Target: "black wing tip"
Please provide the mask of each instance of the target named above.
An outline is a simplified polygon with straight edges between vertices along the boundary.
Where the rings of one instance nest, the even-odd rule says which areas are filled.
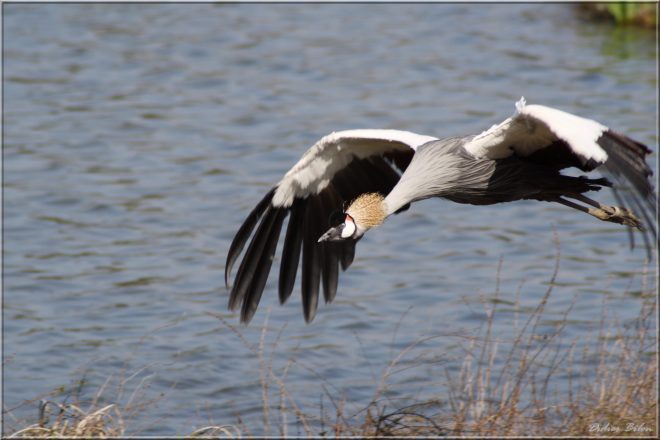
[[[227,308],[231,311],[234,312],[238,309],[238,299],[236,289],[236,283],[231,290]]]
[[[258,279],[261,272],[259,266],[264,247],[269,243],[273,234],[279,231],[274,231],[278,218],[283,219],[282,213],[285,208],[274,208],[271,202],[273,194],[276,188],[272,188],[257,205],[248,216],[236,235],[230,247],[225,272],[227,279],[233,265],[240,254],[245,244],[252,235],[248,248],[243,256],[241,263],[234,279],[234,284],[229,295],[228,308],[233,311],[237,309],[246,299],[246,293],[254,284],[255,274]],[[256,232],[252,233],[256,225]]]
[[[255,313],[255,311],[250,312],[252,313],[243,314],[245,313],[241,312],[240,319],[240,324],[246,327],[249,325]]]
[[[261,298],[267,282],[274,258],[283,222],[288,210],[281,208],[276,208],[268,215],[272,216],[268,220],[266,235],[264,239],[265,242],[259,254],[253,256],[259,259],[253,273],[251,274],[248,287],[243,300],[242,311],[242,319],[249,321],[257,310]]]
[[[254,228],[268,206],[271,205],[272,199],[277,187],[272,187],[248,215],[240,226],[233,239],[228,252],[225,264],[225,287],[230,288],[229,281],[231,271],[236,260],[242,251]]]
[[[628,136],[614,130],[608,129],[600,136],[608,136],[617,140],[618,142],[626,144],[630,148],[632,148],[637,151],[639,155],[645,156],[651,154],[653,151],[646,145]]]
[[[305,311],[304,316],[305,324],[310,324],[314,319],[316,315],[316,308],[314,308],[308,311]]]
[[[240,323],[245,326],[248,326],[252,319],[257,309],[251,310],[242,309],[240,316]]]
[[[316,290],[308,291],[307,292],[303,291],[303,299],[302,303],[303,307],[303,314],[305,321],[307,324],[311,323],[315,318],[318,306],[318,287]]]
[[[317,237],[320,235],[318,231],[323,225],[322,207],[319,198],[313,196],[310,200],[310,205],[305,214],[304,225],[305,229],[302,246],[302,275],[301,279],[302,303],[305,320],[308,323],[312,321],[315,315],[318,304],[319,291],[323,261],[322,247],[318,245]]]
[[[623,188],[628,187],[625,191],[630,195],[624,199],[618,192],[616,186],[613,188],[615,196],[621,207],[630,204],[636,208],[636,214],[642,216],[645,229],[642,234],[645,243],[650,253],[650,241],[647,235],[652,235],[652,241],[657,242],[657,224],[653,221],[656,216],[658,197],[651,178],[653,172],[645,157],[652,153],[651,149],[646,145],[618,132],[608,129],[602,133],[596,141],[601,148],[607,153],[608,158],[604,166],[605,170],[611,175],[617,184]]]
[[[305,215],[306,204],[303,199],[296,199],[290,209],[291,213],[289,221],[282,251],[282,258],[280,264],[280,270],[278,286],[278,296],[280,305],[284,304],[290,296],[294,287],[299,264],[303,235],[304,232],[303,223]]]

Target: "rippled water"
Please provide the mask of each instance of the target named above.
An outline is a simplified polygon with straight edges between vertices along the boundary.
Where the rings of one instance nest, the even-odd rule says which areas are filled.
[[[37,399],[71,400],[82,378],[81,396],[90,397],[110,378],[102,398],[146,405],[126,414],[129,434],[176,435],[210,423],[237,423],[238,415],[253,433],[264,433],[259,359],[248,345],[258,351],[262,324],[267,321],[265,353],[279,375],[293,358],[285,383],[297,405],[317,417],[324,393],[347,398],[349,411],[357,412],[368,403],[389,360],[421,337],[445,335],[426,342],[416,366],[391,377],[393,395],[417,399],[442,396],[443,368],[456,368],[463,356],[456,334],[474,335],[486,315],[481,300],[494,296],[499,260],[502,264],[499,298],[512,304],[519,288],[523,314],[542,297],[555,264],[554,228],[560,243],[560,269],[545,317],[549,329],[575,299],[566,335],[584,341],[598,328],[604,299],[615,308],[622,323],[637,315],[642,300],[644,250],[629,251],[626,230],[561,207],[531,201],[488,207],[463,206],[440,200],[423,201],[370,233],[360,243],[353,267],[341,276],[336,302],[320,309],[313,324],[305,326],[296,294],[284,308],[277,305],[275,270],[251,326],[238,328],[244,341],[231,328],[239,318],[225,310],[228,296],[223,280],[224,259],[234,233],[251,208],[316,139],[332,131],[353,128],[398,128],[441,137],[476,133],[509,116],[519,96],[596,119],[656,148],[656,47],[653,33],[580,21],[571,5],[330,5],[4,4],[4,405],[6,426],[15,428],[37,417]],[[512,339],[513,307],[496,315],[494,335]],[[303,432],[292,413],[289,433]],[[277,386],[271,385],[271,405],[279,405]],[[220,313],[226,323],[206,312]],[[334,411],[326,397],[325,411]]]

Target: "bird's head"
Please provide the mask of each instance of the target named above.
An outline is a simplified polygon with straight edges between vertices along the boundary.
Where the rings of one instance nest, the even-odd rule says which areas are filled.
[[[368,230],[381,224],[384,220],[387,212],[383,195],[376,193],[366,193],[361,195],[352,202],[346,211],[332,216],[330,220],[332,227],[319,238],[319,242],[327,241],[358,240]]]

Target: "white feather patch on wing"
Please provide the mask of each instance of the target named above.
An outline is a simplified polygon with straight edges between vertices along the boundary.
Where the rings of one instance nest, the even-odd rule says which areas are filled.
[[[355,158],[361,159],[366,157],[391,151],[411,149],[415,150],[420,146],[437,138],[404,131],[384,129],[357,129],[335,132],[324,137],[314,144],[280,181],[273,197],[272,204],[277,207],[290,207],[296,197],[304,198],[311,194],[316,194],[325,188],[337,172],[345,167]]]
[[[600,123],[552,108],[540,105],[527,105],[523,97],[516,104],[516,113],[500,124],[494,126],[471,139],[464,147],[469,153],[478,158],[502,159],[515,153],[521,156],[528,156],[558,140],[564,140],[584,165],[589,159],[603,164],[607,159],[607,154],[596,142],[599,138],[608,128]]]

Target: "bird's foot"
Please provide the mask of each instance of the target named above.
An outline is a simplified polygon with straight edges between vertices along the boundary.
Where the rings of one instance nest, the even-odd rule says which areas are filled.
[[[617,207],[605,205],[601,205],[600,208],[589,208],[589,213],[602,220],[630,226],[642,230],[642,223],[631,211],[626,208]]]

